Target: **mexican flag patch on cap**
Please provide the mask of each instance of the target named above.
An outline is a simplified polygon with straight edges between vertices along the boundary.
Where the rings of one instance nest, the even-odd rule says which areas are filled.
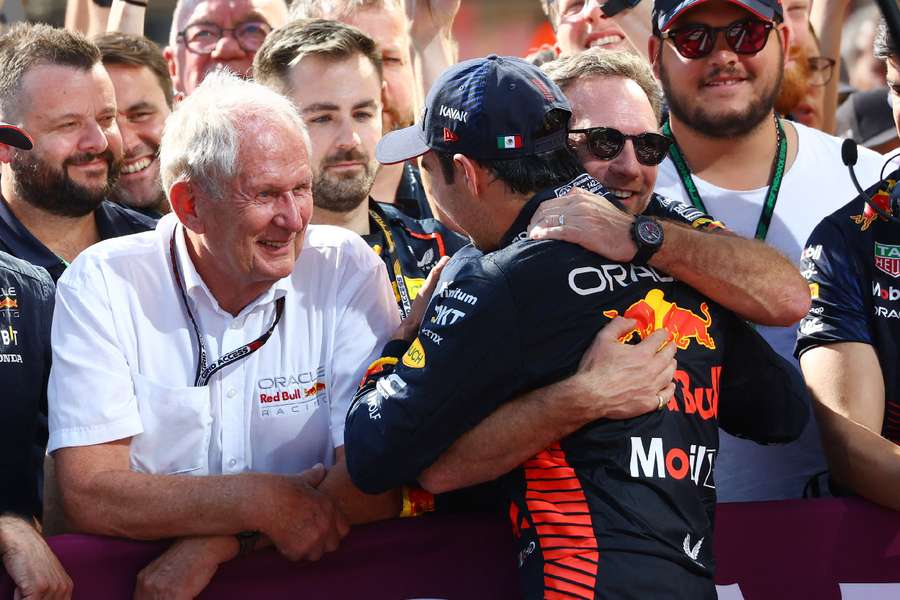
[[[522,148],[522,140],[520,135],[511,135],[509,136],[501,136],[497,138],[497,145],[498,149],[515,149]]]

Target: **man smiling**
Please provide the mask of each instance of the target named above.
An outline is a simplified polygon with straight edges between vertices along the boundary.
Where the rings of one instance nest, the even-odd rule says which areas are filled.
[[[656,191],[664,196],[689,202],[725,223],[738,234],[763,240],[800,265],[801,245],[818,222],[857,194],[841,162],[840,139],[776,117],[773,108],[780,86],[791,36],[783,24],[782,7],[776,0],[659,0],[654,7],[649,53],[669,103],[670,119],[662,129],[675,139],[668,159],[661,164]],[[799,497],[810,477],[826,468],[813,420],[799,441],[780,447],[762,447],[722,434],[722,453],[717,465],[717,484],[720,501],[757,500]],[[792,326],[759,329],[763,336],[782,356],[791,358],[796,328]],[[859,174],[864,186],[878,181],[882,161],[879,155],[860,149]]]

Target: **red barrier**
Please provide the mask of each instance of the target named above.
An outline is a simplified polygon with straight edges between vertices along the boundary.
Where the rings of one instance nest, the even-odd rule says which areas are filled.
[[[307,598],[394,600],[413,598],[478,599],[502,600],[519,596],[509,524],[503,517],[488,515],[433,515],[427,517],[386,522],[355,528],[339,550],[312,564],[290,563],[269,549],[222,566],[201,599],[225,599],[302,597]],[[720,597],[754,600],[800,599],[833,600],[900,598],[900,514],[855,499],[719,504],[715,545],[718,564],[717,585],[739,584],[740,588],[720,589]],[[97,600],[131,598],[136,574],[164,548],[164,544],[132,542],[91,536],[69,535],[51,538],[50,544],[75,582],[75,598]],[[0,569],[0,599],[12,598],[12,584]],[[867,588],[846,587],[842,595],[839,584],[897,584],[897,588],[871,586]]]

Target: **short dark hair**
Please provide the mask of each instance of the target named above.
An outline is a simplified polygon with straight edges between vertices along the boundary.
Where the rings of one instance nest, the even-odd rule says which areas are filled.
[[[573,179],[585,171],[572,149],[563,147],[552,151],[535,155],[505,160],[474,160],[482,167],[489,170],[494,177],[504,183],[510,191],[524,195],[529,195],[548,188],[561,185]],[[452,184],[454,180],[454,166],[452,153],[433,151],[439,162],[446,184]]]
[[[38,66],[49,65],[64,66],[87,71],[100,61],[100,53],[97,47],[81,34],[43,24],[17,23],[4,35],[0,37],[0,108],[4,121],[18,120],[19,99],[23,78],[30,69]]]
[[[255,79],[260,83],[284,93],[289,92],[289,72],[303,57],[311,55],[322,56],[337,60],[346,59],[359,53],[370,60],[377,71],[379,79],[383,77],[381,52],[374,41],[357,28],[336,21],[324,19],[311,20],[296,20],[272,31],[258,51],[254,59],[252,72]]]
[[[886,21],[881,17],[874,41],[874,46],[873,51],[876,58],[883,60],[900,60],[900,47],[888,29]]]
[[[140,35],[115,32],[109,32],[94,37],[93,41],[100,50],[102,62],[106,65],[118,65],[140,67],[147,67],[156,78],[165,97],[166,103],[170,109],[173,105],[173,86],[166,62],[159,47],[152,40]]]

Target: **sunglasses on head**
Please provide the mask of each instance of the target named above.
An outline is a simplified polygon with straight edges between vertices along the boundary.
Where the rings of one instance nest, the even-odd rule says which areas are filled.
[[[669,40],[681,56],[688,59],[697,59],[709,55],[715,47],[719,32],[724,32],[726,43],[736,54],[751,55],[760,52],[765,46],[769,37],[769,33],[775,26],[774,22],[761,20],[754,18],[748,18],[736,22],[724,27],[713,27],[703,24],[693,24],[662,33],[662,40]]]
[[[639,163],[648,166],[655,166],[661,163],[666,156],[672,141],[669,137],[653,132],[647,132],[635,135],[625,134],[616,129],[607,127],[594,127],[585,129],[572,129],[569,133],[581,133],[586,135],[586,147],[591,154],[601,160],[608,161],[613,159],[620,154],[627,140],[631,140],[634,146],[635,155]]]

